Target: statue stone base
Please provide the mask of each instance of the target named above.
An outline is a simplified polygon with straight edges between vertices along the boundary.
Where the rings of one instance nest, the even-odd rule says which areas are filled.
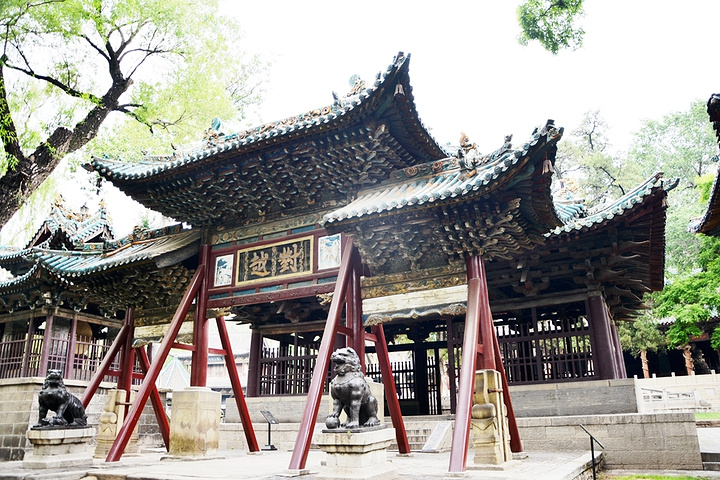
[[[314,442],[323,451],[327,453],[327,459],[317,476],[318,479],[364,479],[381,480],[397,478],[396,466],[387,461],[387,448],[395,438],[395,428],[390,428],[375,427],[370,429],[360,429],[351,431],[339,429],[331,432],[326,430],[315,436]]]
[[[23,468],[36,469],[63,468],[73,466],[91,465],[94,461],[87,447],[95,434],[95,428],[90,427],[82,428],[55,428],[31,429],[27,431],[27,438],[34,447],[32,452],[23,459]]]
[[[162,459],[185,458],[206,458],[215,456],[219,447],[219,428],[221,417],[221,394],[206,387],[188,387],[184,389],[173,393],[172,401],[169,455]]]

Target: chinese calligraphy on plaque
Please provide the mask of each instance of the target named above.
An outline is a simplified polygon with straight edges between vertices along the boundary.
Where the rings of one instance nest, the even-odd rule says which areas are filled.
[[[257,282],[277,277],[296,276],[312,273],[312,236],[285,242],[242,250],[238,251],[238,268],[237,280],[238,284],[250,282]]]

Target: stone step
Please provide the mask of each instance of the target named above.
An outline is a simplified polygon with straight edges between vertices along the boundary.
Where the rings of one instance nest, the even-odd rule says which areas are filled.
[[[703,462],[720,462],[720,453],[718,452],[703,452],[702,451],[701,456]]]
[[[708,471],[720,471],[720,462],[703,462],[703,470]]]

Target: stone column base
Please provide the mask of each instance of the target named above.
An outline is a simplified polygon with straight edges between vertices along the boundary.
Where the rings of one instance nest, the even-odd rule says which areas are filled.
[[[387,448],[392,442],[395,437],[395,428],[382,428],[368,431],[344,431],[340,429],[338,433],[325,431],[315,436],[315,442],[328,456],[317,477],[319,479],[364,479],[381,480],[397,478],[396,467],[391,463],[387,461]]]
[[[57,468],[74,466],[91,465],[93,461],[92,456],[88,449],[89,444],[95,434],[95,428],[66,428],[44,429],[32,429],[27,431],[27,438],[33,445],[33,452],[25,456],[23,463],[23,468],[41,469],[46,468]]]
[[[183,390],[174,392],[170,427],[170,445],[168,459],[179,458],[210,458],[216,456],[219,445],[219,429],[221,413],[221,394],[206,387],[188,387]]]

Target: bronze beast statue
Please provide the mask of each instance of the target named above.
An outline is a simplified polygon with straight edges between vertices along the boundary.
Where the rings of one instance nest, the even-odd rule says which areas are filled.
[[[84,407],[78,398],[67,391],[63,379],[61,370],[49,370],[42,388],[38,395],[39,405],[39,422],[32,428],[53,427],[78,427],[87,426],[87,418]],[[56,412],[56,416],[49,418],[45,418],[49,410]]]
[[[336,375],[330,383],[330,393],[333,400],[333,411],[326,419],[326,428],[335,429],[340,427],[349,429],[378,426],[380,422],[377,416],[378,410],[378,400],[373,396],[362,372],[358,354],[351,348],[342,348],[335,351],[331,357]],[[348,420],[340,425],[339,416],[343,410],[346,414]]]

